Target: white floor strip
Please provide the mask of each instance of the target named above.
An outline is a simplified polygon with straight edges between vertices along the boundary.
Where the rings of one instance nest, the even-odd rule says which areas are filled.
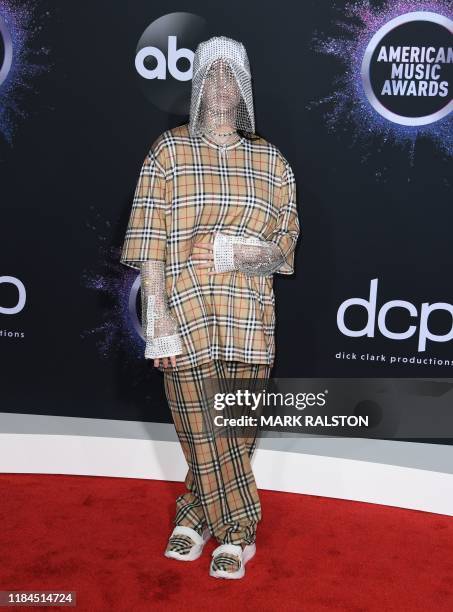
[[[297,452],[285,452],[258,448],[252,462],[259,488],[360,501],[425,511],[453,516],[453,474],[362,460],[333,457]],[[2,433],[0,437],[0,472],[19,473],[69,474],[183,481],[187,468],[179,443],[172,441],[67,435],[24,434]]]

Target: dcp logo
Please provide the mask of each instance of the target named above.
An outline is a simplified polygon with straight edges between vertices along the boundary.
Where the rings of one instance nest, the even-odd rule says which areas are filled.
[[[429,124],[439,120],[449,114],[453,108],[452,94],[453,82],[453,50],[451,46],[453,27],[453,21],[443,15],[426,11],[417,11],[401,15],[391,20],[378,30],[369,42],[362,61],[361,74],[364,91],[373,108],[381,115],[392,122],[409,126],[417,126]]]
[[[141,36],[136,49],[135,64],[140,86],[147,99],[164,112],[183,115],[188,114],[190,103],[190,83],[192,76],[192,65],[194,50],[200,41],[210,37],[206,22],[203,18],[190,13],[179,12],[165,15],[149,25]]]
[[[26,301],[26,290],[24,284],[18,278],[10,276],[0,276],[0,284],[8,284],[16,287],[18,296],[16,304],[12,306],[5,307],[0,305],[0,314],[11,315],[17,314],[22,311],[25,305]]]
[[[384,337],[395,340],[406,340],[418,333],[418,350],[423,353],[426,349],[427,340],[443,343],[453,339],[453,304],[441,302],[430,304],[426,302],[422,303],[419,311],[415,305],[405,300],[396,299],[385,303],[380,307],[377,318],[377,326],[379,331]],[[337,327],[345,335],[351,337],[367,336],[373,338],[375,337],[378,279],[376,278],[371,281],[369,300],[357,297],[348,299],[341,304],[337,313]],[[346,310],[352,306],[358,306],[365,309],[367,316],[367,322],[364,328],[359,330],[352,330],[347,327],[345,321]],[[448,313],[452,321],[450,329],[444,334],[435,334],[430,329],[429,320],[433,313],[439,310]],[[387,322],[388,314],[394,309],[401,309],[407,313],[407,328],[398,332],[394,332],[388,329]],[[414,324],[409,324],[412,320]]]

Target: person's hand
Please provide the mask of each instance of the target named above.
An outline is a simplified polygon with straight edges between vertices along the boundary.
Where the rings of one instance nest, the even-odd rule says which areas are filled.
[[[170,362],[173,367],[177,366],[176,365],[176,356],[172,356],[168,357],[158,358],[153,359],[154,367],[159,367],[159,363],[162,358],[162,364],[164,368],[168,367],[168,359],[170,359]]]
[[[207,244],[203,242],[195,242],[194,247],[200,248],[204,252],[198,253],[192,253],[192,258],[199,268],[211,268],[211,271],[207,273],[210,275],[219,273],[214,269],[214,251],[213,253],[214,246],[211,244]]]

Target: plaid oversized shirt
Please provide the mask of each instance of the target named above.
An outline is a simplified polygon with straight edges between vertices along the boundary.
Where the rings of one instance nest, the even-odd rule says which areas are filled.
[[[243,362],[273,364],[275,353],[275,301],[272,276],[248,275],[238,270],[208,274],[211,268],[200,268],[192,256],[194,242],[212,243],[216,232],[271,241],[280,246],[284,259],[277,273],[291,275],[294,271],[294,251],[300,230],[296,204],[296,189],[293,171],[279,149],[261,137],[252,141],[242,137],[230,144],[219,145],[206,135],[191,137],[187,124],[166,130],[154,141],[143,163],[136,188],[120,260],[124,264],[139,270],[139,262],[154,258],[166,262],[166,285],[169,308],[178,321],[184,349],[176,358],[176,369],[192,367],[214,359],[235,360]]]

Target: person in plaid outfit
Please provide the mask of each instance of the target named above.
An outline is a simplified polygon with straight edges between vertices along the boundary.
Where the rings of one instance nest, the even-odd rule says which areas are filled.
[[[212,397],[207,396],[204,381],[210,377],[220,380],[247,378],[248,389],[268,380],[275,356],[275,306],[273,274],[294,274],[294,251],[300,231],[297,209],[295,179],[291,166],[277,147],[256,134],[249,61],[243,44],[225,36],[216,36],[199,44],[194,55],[190,116],[188,123],[165,131],[154,140],[145,158],[138,179],[120,261],[141,273],[142,325],[146,341],[145,354],[163,374],[165,391],[176,430],[189,468],[185,481],[188,492],[178,497],[174,528],[165,555],[180,560],[197,559],[211,534],[219,542],[209,567],[212,577],[240,578],[245,574],[245,564],[256,552],[256,529],[261,516],[261,506],[250,462],[256,445],[256,429],[247,437],[210,435],[203,425]]]

